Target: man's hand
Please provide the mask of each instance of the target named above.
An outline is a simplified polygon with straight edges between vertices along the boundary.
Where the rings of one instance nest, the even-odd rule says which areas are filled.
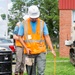
[[[55,58],[56,56],[56,54],[54,50],[52,50],[52,54],[53,54]]]
[[[26,48],[27,54],[29,55],[31,50],[28,48]]]

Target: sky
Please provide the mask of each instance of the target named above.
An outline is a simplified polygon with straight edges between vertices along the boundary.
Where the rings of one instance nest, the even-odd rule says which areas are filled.
[[[4,13],[3,12],[5,13],[7,9],[9,9],[11,6],[11,0],[0,0],[0,13]]]
[[[11,8],[11,3],[12,5],[11,0],[0,0],[0,15],[3,14],[7,14],[8,11],[7,10]],[[7,35],[7,27],[8,29],[7,25],[7,21],[6,20],[2,20],[1,15],[0,18],[0,37],[3,36]]]

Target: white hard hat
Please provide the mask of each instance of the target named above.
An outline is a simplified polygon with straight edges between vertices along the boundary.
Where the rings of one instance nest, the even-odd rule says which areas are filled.
[[[29,15],[26,15],[22,18],[25,20],[29,18]]]
[[[30,18],[38,18],[40,16],[40,12],[37,6],[35,5],[33,5],[29,7],[28,10],[28,14]]]

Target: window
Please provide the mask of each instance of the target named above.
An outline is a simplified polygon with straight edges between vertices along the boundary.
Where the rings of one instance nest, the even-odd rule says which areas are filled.
[[[75,23],[75,10],[73,10],[73,17],[72,15],[73,19],[73,23]]]

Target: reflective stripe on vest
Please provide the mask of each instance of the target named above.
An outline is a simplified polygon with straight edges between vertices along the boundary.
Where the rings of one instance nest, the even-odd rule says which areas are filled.
[[[40,24],[40,41],[42,39],[43,31],[43,25],[44,27],[43,22],[41,19]]]
[[[45,40],[24,40],[24,42],[29,42],[27,43],[36,42],[45,42]]]
[[[27,33],[28,29],[27,23],[28,24],[26,20],[23,21],[24,27],[24,34],[27,40],[28,31]]]

